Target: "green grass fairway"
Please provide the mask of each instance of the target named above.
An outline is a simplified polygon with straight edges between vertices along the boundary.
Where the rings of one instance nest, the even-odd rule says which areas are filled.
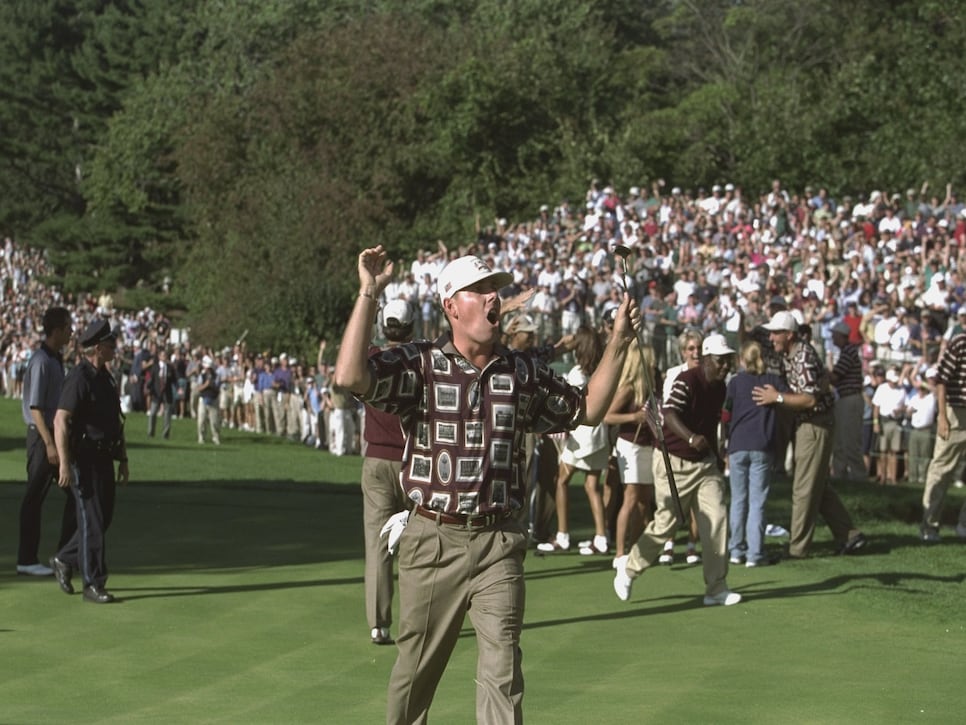
[[[371,646],[363,610],[361,504],[357,482],[360,458],[338,458],[293,444],[225,430],[222,447],[197,446],[191,422],[176,421],[172,441],[145,438],[145,416],[134,414],[127,423],[133,483],[119,492],[114,525],[108,533],[109,587],[123,602],[99,607],[60,593],[54,581],[15,577],[17,517],[24,473],[23,430],[16,401],[1,400],[0,411],[0,723],[383,723],[384,697],[395,648]],[[966,706],[962,678],[966,648],[966,546],[944,529],[945,543],[926,548],[914,536],[920,491],[841,485],[847,506],[872,540],[866,555],[833,557],[827,530],[821,529],[813,559],[760,569],[733,567],[728,581],[746,600],[730,609],[701,607],[701,568],[678,565],[653,569],[635,582],[631,602],[621,603],[612,592],[610,559],[572,555],[527,558],[527,613],[523,636],[526,720],[531,723],[958,723]],[[434,723],[473,723],[476,646],[468,622],[430,711]],[[49,556],[56,537],[62,494],[52,490],[46,506],[42,558]],[[577,539],[590,533],[586,500],[575,481],[572,496]],[[789,483],[777,482],[772,495],[771,520],[787,524]],[[948,520],[964,499],[963,490],[950,489]]]

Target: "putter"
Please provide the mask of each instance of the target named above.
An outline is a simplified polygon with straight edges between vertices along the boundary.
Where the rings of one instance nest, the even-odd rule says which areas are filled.
[[[685,515],[676,484],[662,426],[659,419],[655,419],[654,429],[662,455],[671,494],[680,519],[680,526],[689,526],[689,520]],[[639,333],[635,332],[635,336],[641,356],[641,367],[648,393],[648,402],[655,417],[659,415],[660,409],[655,393],[655,383],[653,375],[644,358],[642,341]],[[626,293],[630,294],[630,288],[627,267],[627,258],[632,253],[629,247],[619,244],[614,247],[614,254],[621,259],[623,267],[623,279]]]

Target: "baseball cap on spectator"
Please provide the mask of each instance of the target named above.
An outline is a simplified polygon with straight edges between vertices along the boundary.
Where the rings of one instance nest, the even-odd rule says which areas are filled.
[[[494,279],[499,289],[513,283],[513,275],[506,272],[495,272],[481,259],[472,255],[467,255],[450,262],[441,272],[438,279],[438,285],[441,302],[451,298],[459,291],[487,279]]]
[[[957,311],[957,315],[961,316],[966,315],[966,305],[961,305]]]
[[[507,327],[507,331],[512,333],[529,332],[536,332],[538,327],[533,318],[526,314],[522,313],[513,319]]]
[[[936,273],[932,278],[933,283],[945,283],[946,279],[944,273]]]
[[[724,188],[727,192],[733,191],[735,190],[735,186],[731,183],[727,183]]]
[[[405,300],[397,299],[389,302],[383,310],[383,324],[386,326],[397,326],[404,327],[412,324],[413,320],[412,311],[410,306]]]
[[[831,329],[832,333],[843,334],[841,335],[849,336],[851,333],[851,328],[845,323],[840,321],[834,325]]]
[[[724,336],[720,334],[712,334],[703,340],[701,351],[702,355],[727,355],[734,354],[736,351],[728,346],[727,342]]]
[[[894,369],[890,368],[886,373],[886,381],[892,383],[898,383],[900,379],[899,373]]]
[[[202,359],[202,363],[203,367],[213,367],[213,359],[208,355],[204,355]]]
[[[780,295],[776,295],[771,298],[769,305],[771,307],[779,307],[783,308],[783,309],[787,307],[787,303],[784,297]]]
[[[793,332],[797,331],[799,325],[792,313],[786,310],[782,310],[775,313],[769,322],[763,325],[763,328],[770,331],[784,331]]]
[[[631,186],[629,190],[629,195],[632,196],[639,196],[640,192],[640,191],[639,187],[635,186]]]
[[[925,375],[926,379],[936,378],[938,375],[938,368],[934,366],[927,368]]]
[[[671,194],[676,196],[681,194],[681,188],[676,186],[672,188],[671,193]]]

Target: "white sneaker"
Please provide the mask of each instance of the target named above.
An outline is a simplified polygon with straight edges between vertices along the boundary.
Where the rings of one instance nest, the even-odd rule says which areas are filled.
[[[580,542],[579,549],[579,553],[584,556],[597,555],[605,555],[609,553],[609,549],[607,537],[602,535],[597,535],[590,541]]]
[[[741,556],[731,556],[729,560],[730,564],[740,565],[745,563],[746,561],[745,557]]]
[[[17,575],[23,575],[44,577],[53,575],[53,569],[39,563],[28,565],[17,565]]]
[[[615,559],[614,566],[616,571],[613,584],[614,590],[618,597],[622,601],[626,601],[630,598],[633,579],[627,574],[626,567],[628,559],[628,554]]]
[[[686,553],[686,563],[690,565],[694,565],[701,562],[701,556],[697,553],[695,549],[689,548]]]
[[[957,524],[955,531],[958,537],[962,539],[966,539],[966,525],[961,524]]]
[[[665,543],[663,551],[658,560],[659,564],[664,565],[669,565],[673,563],[673,549],[674,545],[673,540],[669,540]]]
[[[545,553],[568,552],[570,548],[570,542],[569,533],[557,532],[554,541],[541,543],[537,547],[538,551]]]
[[[372,643],[378,645],[386,645],[395,644],[392,638],[388,627],[376,627],[372,629],[370,634]]]
[[[705,596],[703,602],[705,606],[714,606],[718,605],[729,606],[734,605],[742,601],[742,597],[739,593],[728,590],[725,590],[713,596]]]
[[[769,537],[780,538],[789,536],[788,530],[779,525],[767,524],[765,530],[765,535]]]

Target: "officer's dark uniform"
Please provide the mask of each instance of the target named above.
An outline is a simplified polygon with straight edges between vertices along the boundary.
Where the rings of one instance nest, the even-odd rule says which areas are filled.
[[[112,520],[115,498],[115,460],[126,461],[120,401],[114,379],[108,369],[96,367],[85,358],[67,374],[58,408],[71,412],[69,442],[72,479],[71,490],[75,498],[77,514],[77,531],[52,561],[59,584],[65,592],[72,593],[70,578],[72,572],[79,570],[83,576],[85,600],[101,603],[113,602],[113,597],[104,589],[108,575],[105,557],[105,533]],[[81,345],[86,348],[114,337],[107,320],[94,320],[81,338]]]

